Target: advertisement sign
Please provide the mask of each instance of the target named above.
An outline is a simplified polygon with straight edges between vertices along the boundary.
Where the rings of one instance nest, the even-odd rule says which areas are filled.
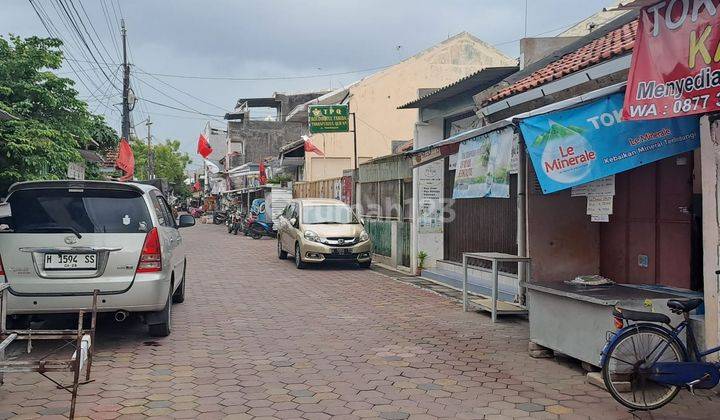
[[[513,128],[508,127],[500,130],[495,131],[463,141],[459,146],[453,193],[453,199],[486,197],[497,198],[509,198],[509,176],[511,168],[511,159],[514,136]]]
[[[349,132],[349,112],[348,105],[310,105],[308,111],[308,125],[311,133],[322,133],[345,132]]]
[[[520,126],[528,151],[543,192],[550,193],[586,183],[668,157],[695,149],[700,145],[699,118],[694,116],[648,121],[621,121],[621,111],[623,103],[623,93],[617,93],[577,107],[528,118],[521,121]]]
[[[659,119],[702,113],[720,110],[720,16],[716,7],[717,2],[685,0],[662,2],[641,10],[627,86],[623,119],[628,120]]]
[[[431,163],[424,165],[419,168],[418,190],[418,233],[439,233],[443,231],[443,180],[444,162],[440,161],[436,161]]]

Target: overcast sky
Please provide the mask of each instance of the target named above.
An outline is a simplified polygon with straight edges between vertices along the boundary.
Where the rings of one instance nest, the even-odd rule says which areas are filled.
[[[373,72],[364,70],[392,64],[462,31],[468,31],[513,57],[518,56],[518,39],[524,36],[525,0],[256,0],[62,0],[68,8],[74,5],[104,58],[110,78],[120,86],[110,73],[119,74],[117,17],[125,16],[133,68],[133,85],[137,96],[167,105],[219,116],[232,108],[239,97],[271,96],[273,92],[298,92],[310,90],[338,88]],[[71,36],[70,25],[59,17],[64,13],[58,0],[32,0],[69,45],[68,50],[77,61],[74,65],[79,77],[67,65],[62,72],[64,76],[83,80],[90,90],[78,82],[77,86],[83,98],[89,98],[90,106],[106,116],[110,125],[120,131],[120,92],[112,87],[98,70],[87,51],[83,55]],[[534,0],[528,2],[527,35],[551,36],[607,6],[612,0]],[[178,138],[184,149],[194,157],[197,137],[209,118],[140,101],[133,114],[134,124],[144,120],[149,112],[154,123],[152,128],[155,139]],[[26,36],[48,36],[29,0],[4,0],[0,16],[0,32]],[[168,77],[162,75],[212,76],[243,78],[294,77],[283,80],[254,80],[234,81]],[[351,74],[305,78],[296,76],[312,76],[351,72]],[[138,133],[145,136],[145,125],[137,125]],[[222,117],[217,117],[216,126],[223,127]],[[87,24],[86,12],[92,25]]]

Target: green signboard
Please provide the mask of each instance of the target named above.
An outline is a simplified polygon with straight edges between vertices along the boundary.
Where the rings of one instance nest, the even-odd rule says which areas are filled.
[[[308,122],[310,133],[349,132],[349,114],[348,105],[310,105],[308,112]]]

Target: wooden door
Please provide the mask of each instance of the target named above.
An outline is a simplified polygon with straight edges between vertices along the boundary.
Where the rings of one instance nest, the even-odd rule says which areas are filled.
[[[691,220],[690,209],[692,197],[692,159],[689,153],[665,159],[616,175],[616,193],[611,221],[600,226],[600,273],[619,283],[642,284],[656,284],[691,289]]]

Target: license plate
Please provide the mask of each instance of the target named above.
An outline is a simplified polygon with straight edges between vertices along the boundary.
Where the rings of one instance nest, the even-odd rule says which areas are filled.
[[[95,270],[97,267],[97,258],[96,254],[45,254],[44,266],[46,270]]]
[[[334,248],[333,250],[333,254],[340,255],[346,255],[350,254],[350,249],[346,248]]]

